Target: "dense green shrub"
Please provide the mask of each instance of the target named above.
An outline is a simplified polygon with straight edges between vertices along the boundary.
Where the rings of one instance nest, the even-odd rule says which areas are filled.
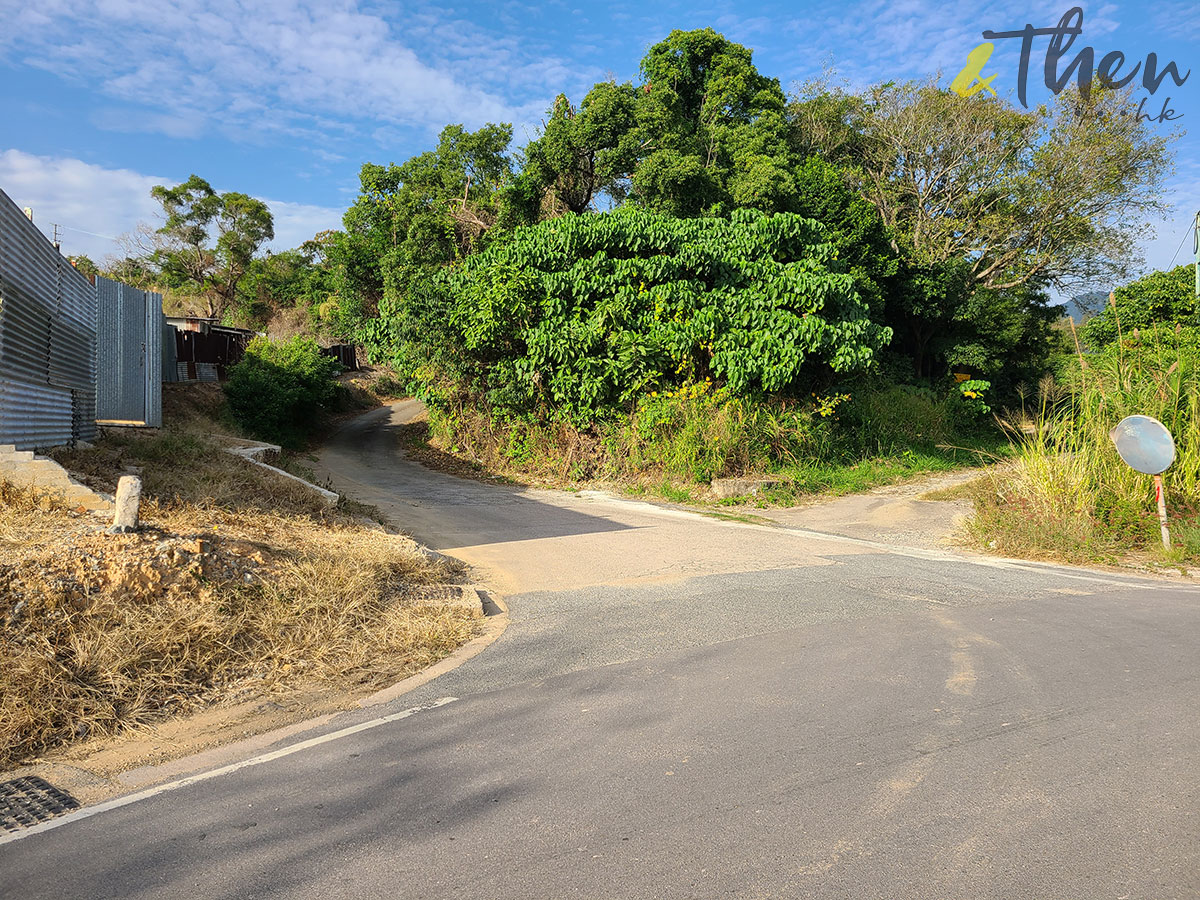
[[[436,403],[447,382],[483,398],[489,407],[509,412],[566,417],[581,425],[633,407],[643,395],[710,379],[733,396],[807,394],[806,387],[838,374],[866,369],[890,333],[873,322],[819,223],[793,214],[768,215],[742,209],[728,218],[674,219],[629,207],[610,214],[570,215],[511,232],[422,290],[391,294],[381,306],[381,321],[370,334],[377,344],[390,342],[390,357],[428,400]]]
[[[310,435],[337,397],[338,385],[334,379],[341,367],[334,359],[323,355],[314,339],[299,337],[277,343],[261,336],[251,341],[242,360],[230,369],[229,380],[224,387],[232,414],[241,426],[255,436],[291,447],[299,446]]]
[[[1083,328],[1083,337],[1088,344],[1096,348],[1116,343],[1121,336],[1130,337],[1135,332],[1162,325],[1187,327],[1200,325],[1200,312],[1195,295],[1195,278],[1193,266],[1187,263],[1170,270],[1153,272],[1115,291],[1110,302]]]

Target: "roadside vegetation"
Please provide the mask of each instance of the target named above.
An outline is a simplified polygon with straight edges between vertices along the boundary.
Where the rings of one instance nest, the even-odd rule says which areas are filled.
[[[244,357],[231,368],[224,389],[232,417],[245,431],[261,439],[292,448],[299,447],[318,430],[336,409],[350,407],[356,400],[347,388],[334,379],[342,370],[337,361],[321,354],[319,346],[314,339],[297,336],[282,342],[256,336],[247,346]]]
[[[1115,292],[1110,303],[1081,329],[1077,353],[1064,358],[1058,378],[1047,376],[1020,412],[1007,418],[1016,449],[1012,465],[1001,475],[982,479],[975,494],[977,512],[970,529],[980,542],[1007,554],[1044,556],[1076,562],[1117,562],[1137,550],[1149,561],[1196,566],[1200,561],[1200,326],[1190,265],[1164,273],[1155,273]],[[1164,477],[1173,552],[1162,551],[1152,479],[1127,467],[1115,453],[1108,433],[1123,417],[1135,414],[1152,416],[1164,423],[1175,438],[1177,458]]]
[[[165,290],[172,301],[283,338],[353,339],[395,374],[395,387],[425,401],[430,417],[419,453],[525,479],[570,483],[599,479],[677,499],[705,499],[712,478],[761,475],[776,484],[758,502],[789,503],[814,492],[849,492],[932,471],[1017,455],[1017,480],[980,494],[976,532],[985,546],[1090,560],[1145,546],[1144,485],[1118,470],[1103,436],[1117,411],[1163,409],[1157,365],[1185,352],[1157,327],[1187,327],[1171,311],[1186,301],[1168,272],[1144,282],[1156,299],[1127,312],[1123,336],[1108,313],[1075,337],[1049,296],[1125,284],[1137,273],[1143,224],[1169,208],[1161,191],[1173,163],[1172,135],[1132,114],[1131,91],[1097,78],[1087,92],[1068,85],[1052,102],[1029,111],[983,93],[965,99],[934,81],[880,84],[856,91],[824,79],[785,93],[778,79],[758,70],[749,49],[703,29],[672,32],[648,50],[635,81],[596,83],[583,97],[556,96],[535,139],[515,147],[510,124],[446,125],[432,149],[399,163],[362,165],[360,194],[336,230],[286,252],[260,252],[271,221],[243,195],[216,193],[202,178],[155,189],[166,224],[141,233],[109,268],[121,278]],[[313,432],[305,421],[331,403],[290,377],[273,386],[272,367],[284,357],[300,372],[300,345],[260,346],[229,388],[242,426],[294,445]],[[1182,520],[1191,513],[1188,474],[1168,494]],[[1181,357],[1169,378],[1187,398],[1192,363]],[[1095,472],[1057,479],[1049,470],[1094,459]]]
[[[93,449],[56,453],[61,463],[98,489],[112,491],[119,476],[134,467],[144,480],[141,532],[122,536],[104,534],[104,524],[0,483],[0,616],[7,637],[0,647],[0,765],[12,766],[64,744],[122,731],[208,706],[319,684],[353,697],[395,681],[443,657],[476,634],[478,610],[455,602],[447,588],[461,573],[424,557],[410,540],[371,525],[353,505],[329,507],[304,486],[287,482],[225,451],[218,436],[221,393],[210,385],[185,385],[167,389],[167,425],[159,434],[110,430]]]

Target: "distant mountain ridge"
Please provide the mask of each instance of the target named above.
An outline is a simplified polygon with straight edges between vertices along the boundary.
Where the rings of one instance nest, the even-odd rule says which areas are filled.
[[[1069,316],[1077,326],[1101,311],[1108,300],[1109,292],[1096,290],[1077,295],[1067,300],[1063,305],[1064,313]]]

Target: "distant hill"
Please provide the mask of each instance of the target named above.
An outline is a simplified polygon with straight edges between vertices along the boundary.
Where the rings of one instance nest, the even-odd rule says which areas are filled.
[[[1065,301],[1063,305],[1064,313],[1070,317],[1076,325],[1081,324],[1097,314],[1108,301],[1109,291],[1091,291],[1073,297]]]

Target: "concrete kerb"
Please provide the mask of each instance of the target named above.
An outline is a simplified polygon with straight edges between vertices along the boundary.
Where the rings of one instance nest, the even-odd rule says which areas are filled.
[[[283,449],[278,445],[246,440],[238,440],[239,445],[225,448],[228,452],[241,457],[253,464],[270,471],[282,477],[302,484],[321,496],[324,501],[330,505],[336,505],[340,499],[340,495],[311,483],[304,479],[262,461],[261,457],[268,453],[280,453]]]
[[[469,587],[465,589],[474,592],[479,598],[484,614],[483,632],[442,660],[415,674],[360,700],[357,705],[362,709],[390,702],[410,692],[459,667],[480,653],[496,641],[505,632],[511,620],[507,604],[500,597],[493,597],[475,587]],[[487,611],[489,606],[494,608],[492,612]]]

